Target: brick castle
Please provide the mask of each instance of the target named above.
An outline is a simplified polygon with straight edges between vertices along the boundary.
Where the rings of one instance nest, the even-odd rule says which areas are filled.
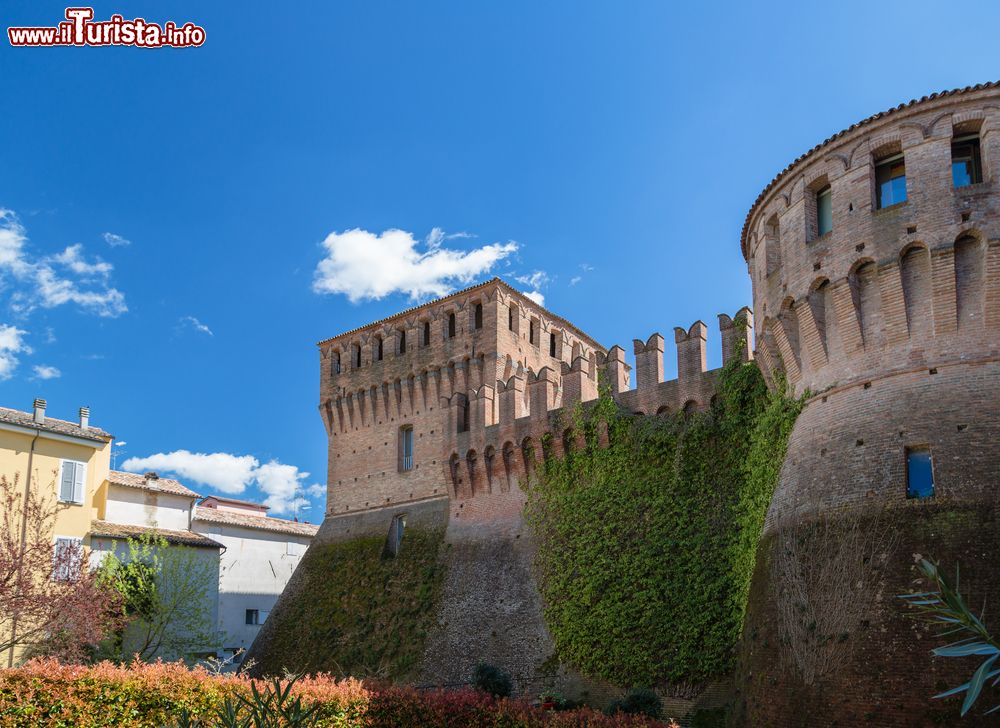
[[[765,562],[778,534],[824,512],[845,519],[888,506],[904,533],[888,578],[887,595],[906,591],[912,580],[912,553],[962,561],[963,574],[981,575],[983,593],[998,598],[1000,541],[996,522],[1000,389],[1000,85],[986,84],[921,99],[866,119],[817,146],[778,175],[752,206],[740,240],[753,285],[753,309],[719,317],[724,361],[755,358],[770,384],[780,372],[795,395],[810,394],[796,425],[763,534],[748,623],[775,640],[774,589]],[[444,527],[451,547],[438,628],[428,639],[421,678],[431,684],[464,683],[478,659],[485,659],[510,669],[521,692],[536,688],[538,668],[553,653],[531,571],[531,539],[524,526],[522,482],[538,458],[559,457],[565,445],[560,410],[597,397],[599,375],[623,408],[642,415],[706,408],[713,396],[719,371],[706,369],[706,324],[674,329],[679,377],[663,382],[663,336],[634,341],[636,389],[621,347],[604,348],[586,333],[497,279],[320,342],[320,412],[328,437],[328,506],[317,544],[387,532],[394,520]],[[912,704],[924,705],[943,675],[894,605],[882,605],[870,619],[867,647],[827,687],[846,696],[853,715],[879,715],[878,725],[916,725]],[[752,725],[795,725],[804,706],[786,665],[750,647],[740,685]]]

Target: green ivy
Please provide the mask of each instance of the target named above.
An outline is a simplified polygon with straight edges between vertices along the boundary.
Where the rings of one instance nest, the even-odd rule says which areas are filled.
[[[623,685],[656,685],[668,682],[698,682],[730,672],[743,620],[758,540],[801,400],[788,399],[782,386],[770,393],[756,364],[736,362],[722,370],[718,394],[709,412],[661,417],[634,417],[621,410],[608,394],[575,410],[572,425],[586,436],[587,447],[544,462],[530,486],[526,515],[539,542],[536,559],[547,620],[559,659],[587,674]],[[597,432],[607,426],[608,447],[598,447]]]
[[[409,527],[396,557],[383,557],[385,537],[358,538],[347,542],[312,545],[298,568],[302,573],[295,598],[284,600],[282,606],[271,615],[267,641],[258,654],[254,654],[256,674],[281,674],[285,668],[300,672],[327,672],[336,675],[401,679],[413,677],[422,655],[424,642],[435,615],[444,575],[441,558],[444,530]]]

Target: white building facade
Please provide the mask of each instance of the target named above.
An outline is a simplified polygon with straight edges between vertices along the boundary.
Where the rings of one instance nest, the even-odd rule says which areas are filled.
[[[224,652],[228,656],[249,648],[316,533],[319,526],[267,516],[267,506],[232,499],[210,496],[202,501],[193,512],[192,530],[223,546],[221,557],[218,604],[218,625],[222,635]]]
[[[112,553],[125,562],[129,557],[128,541],[148,536],[162,538],[173,552],[159,556],[164,564],[183,555],[188,566],[184,571],[204,575],[204,583],[197,588],[203,602],[196,612],[199,616],[196,623],[204,625],[198,632],[209,640],[183,639],[189,632],[185,629],[181,636],[173,635],[169,642],[172,646],[157,651],[155,656],[170,659],[207,657],[216,653],[222,637],[214,632],[218,620],[220,555],[223,545],[192,530],[190,526],[194,505],[200,496],[175,480],[159,477],[155,472],[142,475],[111,470],[103,487],[108,489],[99,502],[98,518],[90,524],[91,562],[94,567]],[[127,653],[130,644],[144,641],[127,630],[125,648]],[[190,550],[185,552],[177,551],[182,547]],[[178,574],[177,578],[183,579],[185,574]],[[141,631],[132,626],[131,632]]]

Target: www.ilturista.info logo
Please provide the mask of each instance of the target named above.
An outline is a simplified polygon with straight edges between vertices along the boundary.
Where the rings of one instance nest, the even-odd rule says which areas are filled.
[[[65,10],[66,21],[54,26],[32,27],[7,27],[8,36],[11,46],[112,46],[117,45],[147,48],[173,47],[177,48],[201,46],[205,41],[205,29],[190,22],[180,25],[170,21],[160,24],[148,22],[141,18],[127,20],[115,13],[108,21],[93,21],[94,11],[89,7],[70,7]]]

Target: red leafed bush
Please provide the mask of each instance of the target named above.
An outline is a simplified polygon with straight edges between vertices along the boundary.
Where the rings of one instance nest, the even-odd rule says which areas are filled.
[[[202,669],[191,670],[179,663],[134,663],[125,667],[104,663],[94,666],[68,666],[53,660],[37,660],[17,669],[0,670],[0,726],[15,728],[44,725],[60,728],[99,728],[119,726],[158,728],[169,725],[183,710],[208,720],[229,694],[249,691],[249,678],[213,675]],[[546,712],[519,701],[495,698],[473,689],[421,691],[410,688],[365,684],[355,679],[340,680],[320,675],[298,679],[293,690],[307,704],[320,704],[318,725],[366,728],[449,727],[466,726],[484,728],[616,728],[669,725],[631,716],[608,716],[589,710]]]

